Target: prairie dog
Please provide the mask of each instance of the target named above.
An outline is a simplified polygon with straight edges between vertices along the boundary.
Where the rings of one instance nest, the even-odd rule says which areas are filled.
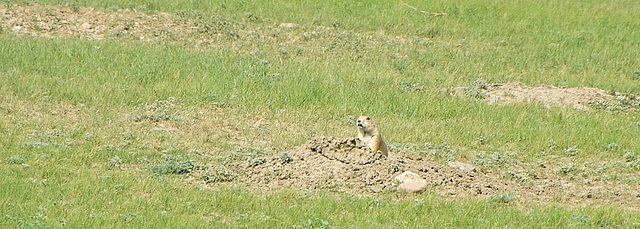
[[[378,128],[375,123],[370,117],[366,116],[361,116],[357,119],[358,133],[358,140],[362,141],[376,154],[379,150],[384,156],[388,156],[388,151],[387,146],[382,137],[380,133]]]

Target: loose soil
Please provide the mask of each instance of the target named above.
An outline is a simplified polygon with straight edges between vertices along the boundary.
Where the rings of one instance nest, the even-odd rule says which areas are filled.
[[[370,195],[395,192],[398,186],[395,177],[405,171],[410,171],[419,175],[428,182],[428,191],[445,196],[489,198],[493,196],[512,195],[530,201],[569,203],[574,206],[594,204],[601,205],[613,203],[636,209],[640,206],[640,192],[627,185],[604,183],[600,182],[596,184],[583,180],[568,179],[552,171],[539,174],[536,179],[523,182],[502,178],[498,174],[480,169],[471,164],[460,162],[451,162],[444,164],[415,155],[399,152],[390,152],[388,157],[373,153],[355,138],[340,139],[324,136],[320,136],[299,147],[280,155],[269,156],[264,163],[257,165],[245,162],[236,167],[239,175],[238,181],[244,185],[265,191],[270,191],[288,188],[307,190],[324,190],[348,193],[355,195]]]
[[[485,101],[490,104],[502,105],[516,103],[538,103],[548,108],[553,107],[563,107],[581,110],[597,109],[616,110],[638,110],[640,107],[640,100],[633,95],[625,95],[618,93],[611,93],[601,89],[590,87],[577,87],[573,88],[559,87],[544,84],[536,86],[531,86],[516,82],[505,83],[486,85],[477,85],[473,87],[456,87],[451,90],[453,95],[466,95],[473,94],[472,96],[481,98]]]
[[[7,8],[0,6],[0,20],[2,28],[16,33],[48,38],[63,37],[77,37],[96,40],[100,40],[111,37],[129,37],[143,41],[159,41],[159,39],[167,39],[170,34],[182,34],[197,30],[197,26],[193,23],[181,20],[176,16],[164,13],[154,14],[147,14],[134,10],[126,9],[110,11],[100,11],[85,7],[77,8],[58,6],[45,6],[35,4],[26,6],[16,5]]]
[[[195,11],[179,11],[174,14],[164,13],[147,13],[131,9],[98,10],[88,7],[46,6],[36,4],[26,5],[0,5],[0,31],[45,38],[74,37],[83,39],[98,40],[113,39],[177,45],[192,48],[220,49],[248,54],[260,58],[260,53],[270,50],[280,52],[280,62],[292,57],[313,59],[322,57],[330,53],[334,55],[352,55],[384,44],[391,46],[402,43],[426,43],[430,42],[427,38],[390,36],[378,32],[366,33],[347,33],[333,27],[321,26],[304,27],[290,22],[273,22],[267,18],[260,18],[250,13],[238,20],[230,20],[218,15],[204,16]]]

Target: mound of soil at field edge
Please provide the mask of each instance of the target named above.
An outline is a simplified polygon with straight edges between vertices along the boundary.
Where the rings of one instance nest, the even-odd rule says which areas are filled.
[[[480,88],[475,89],[483,99],[485,101],[490,104],[529,103],[533,102],[542,104],[546,107],[566,107],[580,110],[597,109],[620,110],[637,110],[640,106],[640,100],[632,95],[625,95],[618,93],[610,93],[602,89],[590,87],[579,87],[571,88],[548,85],[529,86],[518,82],[509,82],[505,83],[485,85]],[[463,95],[473,89],[466,87],[456,87],[451,90],[453,95]]]
[[[427,190],[445,196],[474,196],[485,198],[497,195],[512,195],[529,201],[558,202],[575,205],[604,204],[621,204],[632,209],[639,209],[640,192],[626,185],[586,182],[558,175],[553,168],[538,174],[536,178],[525,182],[519,182],[505,178],[494,172],[477,169],[473,165],[461,162],[450,162],[446,164],[425,159],[416,155],[394,152],[390,152],[388,157],[373,153],[360,142],[353,138],[342,139],[320,136],[288,152],[268,157],[264,163],[256,164],[245,162],[237,167],[238,181],[246,186],[265,191],[269,191],[290,188],[301,190],[324,190],[361,195],[369,195],[382,192],[395,192],[399,184],[395,181],[395,177],[405,171],[414,172],[427,181]]]
[[[198,27],[195,23],[181,20],[176,16],[165,13],[153,14],[147,14],[131,9],[120,9],[111,11],[101,10],[85,7],[55,6],[46,6],[37,4],[23,5],[0,6],[0,26],[7,28],[12,32],[48,38],[59,37],[79,37],[96,40],[101,40],[111,36],[118,37],[129,37],[144,41],[157,41],[165,37],[188,33],[196,31]]]
[[[431,187],[450,195],[488,195],[506,191],[507,184],[476,172],[447,166],[415,156],[389,152],[388,158],[370,151],[360,142],[355,139],[339,139],[324,136],[313,139],[304,145],[286,153],[289,156],[278,155],[267,158],[267,162],[254,166],[247,162],[241,166],[245,168],[240,174],[240,180],[248,185],[267,190],[285,188],[293,188],[311,190],[320,189],[360,194],[364,192],[375,193],[390,190],[396,190],[398,185],[393,178],[406,170],[415,172],[425,179]]]

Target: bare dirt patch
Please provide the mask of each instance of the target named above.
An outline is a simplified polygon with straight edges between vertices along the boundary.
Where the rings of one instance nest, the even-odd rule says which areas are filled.
[[[278,22],[249,13],[244,18],[230,20],[221,15],[205,15],[196,11],[180,11],[173,13],[150,13],[138,11],[134,9],[96,9],[88,7],[74,7],[54,5],[44,6],[36,4],[24,5],[0,5],[0,27],[3,31],[36,37],[53,38],[65,38],[72,37],[93,40],[120,40],[156,43],[165,43],[192,48],[218,49],[227,52],[239,52],[255,56],[263,63],[303,58],[316,59],[332,55],[359,59],[363,57],[362,53],[377,49],[381,46],[387,46],[391,49],[397,49],[399,45],[409,45],[411,50],[425,47],[432,42],[429,38],[417,37],[389,36],[381,32],[355,32],[330,26],[312,25],[301,25],[289,22]],[[267,60],[265,53],[277,53],[277,60]],[[399,58],[405,55],[393,54]]]
[[[615,110],[626,110],[630,109],[637,110],[640,106],[640,100],[633,95],[625,95],[618,93],[611,93],[601,89],[590,87],[579,87],[571,88],[548,85],[529,86],[518,82],[507,82],[509,83],[492,84],[478,83],[470,87],[457,87],[452,89],[451,93],[454,95],[469,95],[476,98],[480,98],[490,104],[494,104],[501,105],[515,103],[539,103],[546,107],[565,107],[580,110],[598,109]]]
[[[6,8],[0,7],[1,26],[12,32],[47,38],[60,37],[78,37],[99,40],[111,37],[129,37],[145,41],[157,41],[175,35],[197,30],[197,26],[193,23],[181,20],[176,16],[164,13],[154,14],[148,14],[128,9],[122,9],[111,11],[101,11],[86,7],[76,8],[60,6],[45,6],[35,4],[26,6],[16,5]]]
[[[247,161],[234,167],[238,175],[238,182],[244,185],[265,191],[269,191],[289,188],[305,190],[320,190],[350,193],[356,195],[372,195],[376,193],[387,193],[396,192],[398,184],[394,177],[406,171],[414,172],[427,181],[428,191],[445,196],[492,198],[508,195],[531,201],[570,203],[580,205],[616,203],[636,209],[640,206],[640,192],[627,185],[608,183],[591,182],[587,180],[579,180],[560,176],[551,168],[546,172],[539,173],[536,178],[525,182],[520,182],[502,177],[497,173],[477,168],[472,164],[461,162],[451,162],[444,164],[412,154],[391,151],[388,158],[371,152],[362,144],[355,139],[339,139],[323,136],[314,139],[301,146],[279,155],[265,157],[262,162]]]
[[[467,195],[490,194],[499,192],[502,185],[488,180],[473,172],[466,172],[415,156],[398,153],[391,154],[387,157],[373,153],[365,147],[365,145],[355,139],[338,139],[331,137],[318,137],[299,147],[288,152],[292,160],[286,162],[279,156],[269,157],[265,163],[256,166],[246,163],[241,166],[245,170],[240,172],[244,184],[256,186],[266,190],[284,188],[320,189],[352,193],[360,193],[364,192],[375,193],[387,191],[395,191],[398,185],[394,179],[398,175],[405,171],[414,171],[430,182],[434,187],[438,187],[450,195]],[[479,179],[485,182],[473,182]]]

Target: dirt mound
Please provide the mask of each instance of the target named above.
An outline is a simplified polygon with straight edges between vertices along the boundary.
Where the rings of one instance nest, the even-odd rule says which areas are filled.
[[[557,202],[566,203],[577,206],[594,204],[621,204],[633,209],[638,209],[640,193],[634,189],[618,183],[609,183],[587,182],[557,175],[553,169],[537,174],[536,178],[521,182],[503,177],[498,173],[477,168],[471,164],[456,161],[445,163],[436,162],[410,153],[390,152],[388,157],[373,153],[360,142],[351,138],[344,139],[322,136],[314,139],[288,152],[255,160],[244,161],[236,167],[238,182],[250,187],[264,191],[269,191],[287,188],[302,190],[321,190],[350,193],[356,195],[370,195],[383,192],[395,192],[399,184],[394,178],[407,170],[417,174],[427,182],[427,190],[445,196],[473,196],[501,201],[510,201],[521,198],[530,201]]]
[[[339,140],[327,137],[322,137],[313,140],[306,144],[306,148],[325,157],[326,159],[338,161],[345,164],[352,164],[365,165],[373,163],[378,160],[382,159],[382,155],[378,153],[374,153],[367,149],[366,145],[363,142],[356,139],[347,139]]]
[[[536,102],[544,104],[546,106],[560,106],[571,107],[575,109],[588,109],[590,104],[597,101],[612,100],[613,96],[603,90],[595,88],[583,87],[571,88],[557,87],[550,85],[541,85],[533,87],[519,83],[507,83],[503,84],[497,84],[489,86],[486,90],[486,100],[490,103],[500,104],[518,102]]]
[[[640,101],[634,95],[625,95],[618,93],[610,93],[601,89],[590,87],[577,87],[573,88],[559,87],[544,84],[536,86],[531,86],[516,82],[510,82],[498,84],[475,83],[470,87],[457,87],[452,89],[452,95],[470,95],[477,98],[481,98],[490,104],[530,103],[532,102],[539,103],[547,107],[566,107],[580,110],[597,109],[617,110],[638,109],[640,106]]]
[[[364,192],[375,193],[387,191],[395,191],[398,185],[394,179],[398,175],[405,171],[411,171],[426,179],[430,188],[442,193],[450,195],[487,195],[505,192],[508,184],[477,172],[455,166],[444,165],[415,156],[396,153],[390,153],[388,157],[373,153],[360,142],[355,139],[337,139],[330,137],[319,137],[302,146],[278,156],[268,157],[265,162],[258,165],[248,162],[242,165],[244,169],[240,174],[239,180],[250,186],[257,186],[264,190],[287,188],[314,190],[320,189],[360,194]]]

